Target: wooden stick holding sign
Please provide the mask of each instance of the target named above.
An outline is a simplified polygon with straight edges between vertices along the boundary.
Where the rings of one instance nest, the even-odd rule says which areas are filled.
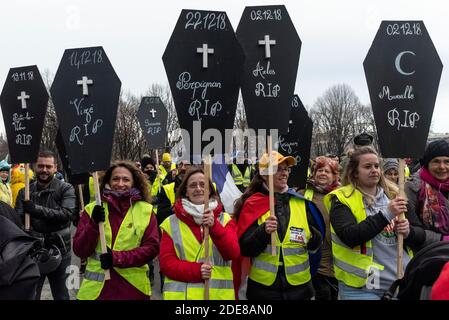
[[[102,206],[101,195],[99,185],[98,172],[96,171],[97,172],[93,172],[93,180],[94,184],[95,192],[96,205]],[[107,247],[105,235],[104,222],[100,222],[99,225],[100,238],[101,248],[102,253],[107,253]],[[105,280],[110,280],[110,271],[108,270],[104,270],[105,274]]]
[[[25,166],[25,191],[24,200],[26,201],[30,200],[30,188],[29,169],[29,163],[26,163]],[[30,215],[29,213],[25,213],[25,230],[28,231],[30,230]]]
[[[397,278],[400,279],[403,277],[403,234],[398,233],[400,234],[397,234],[397,242],[398,240],[397,247]],[[405,180],[405,160],[401,158],[399,160],[399,196],[405,198],[406,200],[406,195],[404,190]],[[404,212],[399,216],[399,220],[404,220],[405,216]]]
[[[274,190],[273,175],[274,175],[273,168],[272,142],[272,138],[269,134],[268,139],[268,149],[269,161],[268,168],[269,194],[269,195],[270,216],[275,216]],[[275,256],[277,254],[276,249],[276,232],[272,232],[271,235],[271,240],[272,256]]]
[[[156,169],[158,184],[158,193],[160,193],[161,187],[162,182],[161,182],[160,178],[159,167],[159,158],[158,151],[156,148]]]
[[[211,171],[211,158],[209,154],[205,159],[204,166],[205,181],[204,188],[204,211],[209,210],[209,199],[210,189],[209,182],[212,176]],[[204,252],[205,264],[210,264],[210,256],[209,251],[210,253],[209,242],[209,227],[204,225]],[[210,282],[209,279],[205,279],[204,298],[205,300],[209,300],[209,286]]]
[[[83,185],[79,184],[78,187],[79,194],[80,200],[81,211],[83,211],[85,206],[83,194]]]

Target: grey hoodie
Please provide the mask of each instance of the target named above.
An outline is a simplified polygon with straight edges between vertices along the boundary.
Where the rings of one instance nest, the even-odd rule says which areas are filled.
[[[384,230],[371,239],[373,248],[373,261],[384,266],[384,270],[377,272],[377,269],[369,279],[366,286],[369,289],[379,289],[383,291],[388,290],[392,283],[397,279],[396,275],[397,267],[397,239],[395,233]],[[389,200],[384,191],[381,187],[378,187],[376,196],[373,204],[370,206],[364,201],[367,216],[376,215],[379,211],[390,221],[395,217],[388,208]],[[411,258],[404,249],[403,258],[403,265],[404,271]]]

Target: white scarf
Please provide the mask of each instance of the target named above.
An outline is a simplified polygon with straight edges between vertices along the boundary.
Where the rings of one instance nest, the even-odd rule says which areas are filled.
[[[204,204],[198,205],[194,204],[188,200],[184,198],[183,197],[182,202],[183,207],[187,213],[188,213],[193,217],[196,224],[200,225],[202,224],[202,220],[204,213]],[[216,206],[217,207],[218,203],[215,199],[211,199],[209,202],[209,209],[215,210]]]

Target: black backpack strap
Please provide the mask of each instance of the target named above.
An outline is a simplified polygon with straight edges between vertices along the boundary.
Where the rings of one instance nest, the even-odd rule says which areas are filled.
[[[395,293],[397,289],[403,282],[403,277],[402,279],[398,279],[393,282],[388,291],[386,291],[381,299],[383,301],[390,301],[395,295]]]

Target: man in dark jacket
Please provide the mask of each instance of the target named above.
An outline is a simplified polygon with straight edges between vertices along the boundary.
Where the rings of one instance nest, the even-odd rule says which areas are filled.
[[[20,190],[16,203],[15,209],[23,221],[24,219],[24,213],[29,213],[31,228],[30,234],[43,240],[46,246],[56,245],[62,253],[62,259],[58,268],[52,272],[41,276],[36,292],[36,300],[40,299],[41,291],[46,277],[48,277],[53,297],[56,300],[69,300],[69,294],[65,283],[68,276],[65,269],[71,264],[71,238],[70,229],[71,217],[75,212],[75,194],[73,186],[54,177],[57,167],[54,154],[50,151],[40,151],[35,167],[36,181],[30,184],[30,200],[24,200],[24,189]]]

